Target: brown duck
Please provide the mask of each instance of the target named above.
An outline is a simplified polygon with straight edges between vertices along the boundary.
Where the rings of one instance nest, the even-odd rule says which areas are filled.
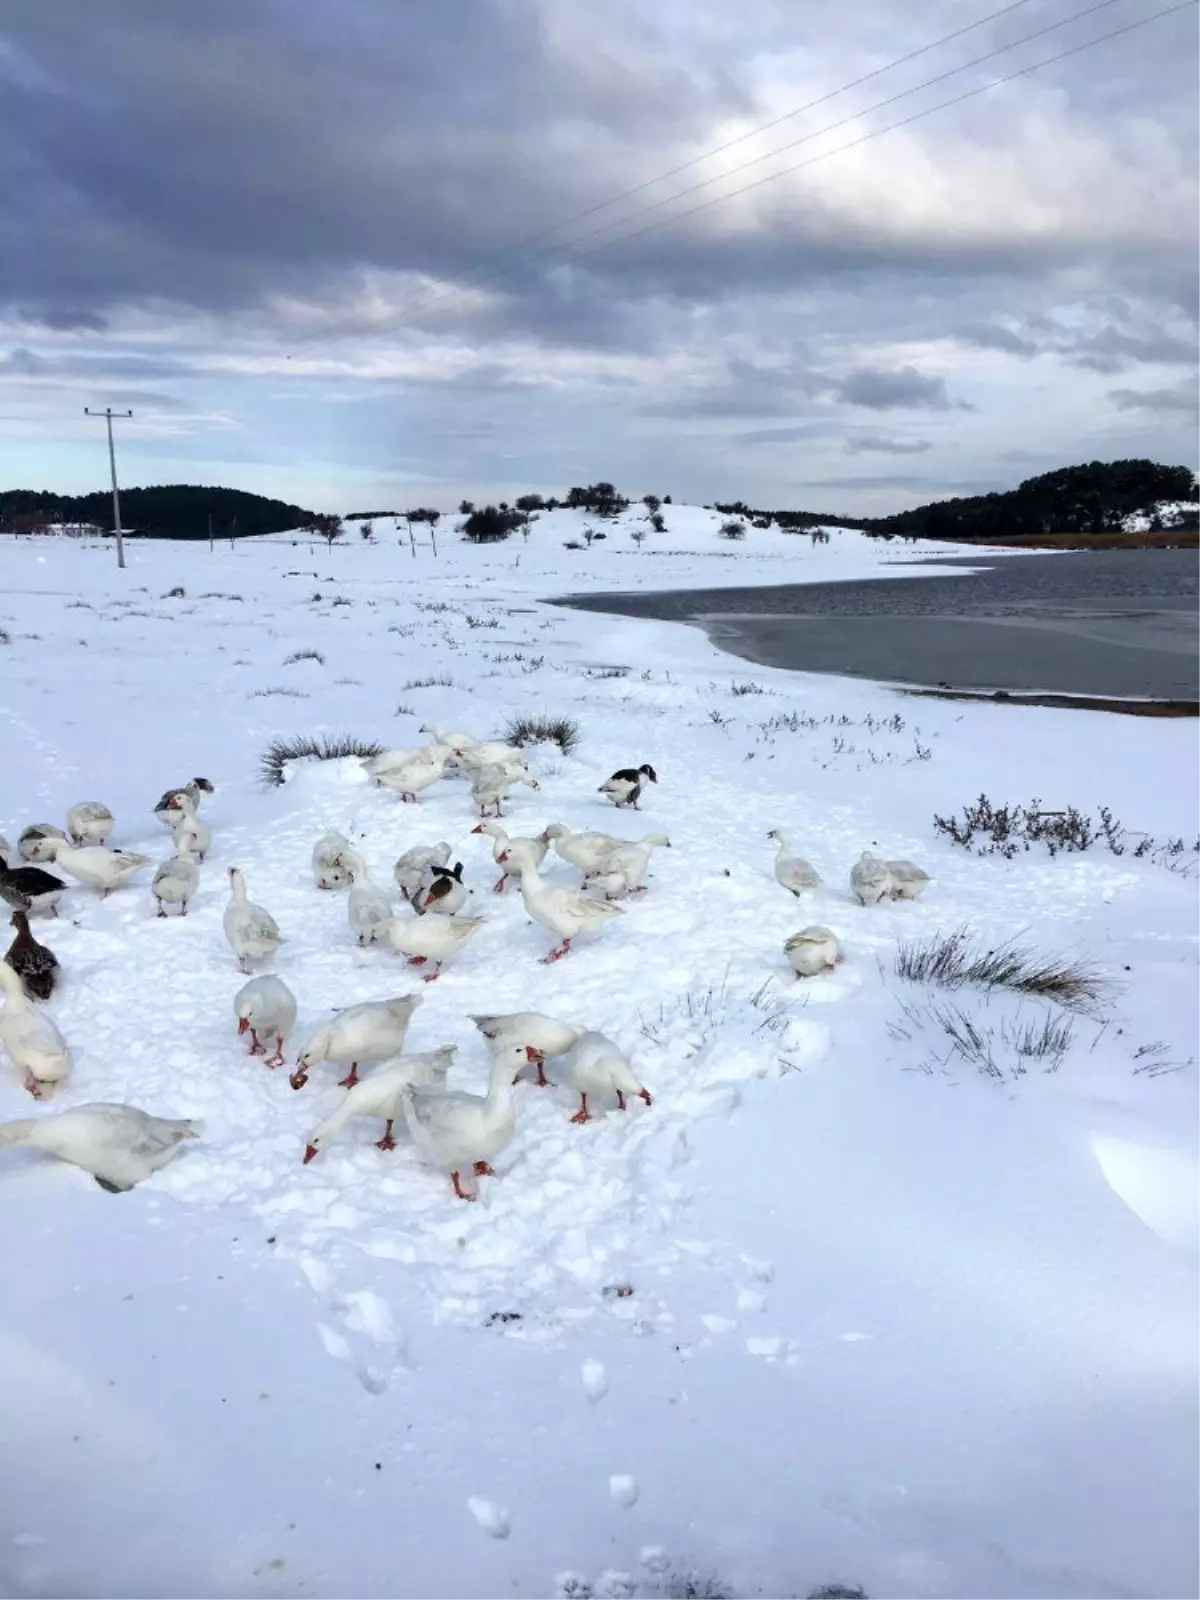
[[[59,972],[59,963],[53,952],[33,938],[30,931],[27,913],[23,910],[15,910],[10,919],[17,932],[4,958],[6,962],[20,978],[26,994],[30,999],[45,1000],[49,998],[56,984]]]

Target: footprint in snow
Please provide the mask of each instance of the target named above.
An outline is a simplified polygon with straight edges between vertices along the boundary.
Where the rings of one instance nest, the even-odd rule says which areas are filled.
[[[589,1357],[582,1365],[581,1376],[584,1390],[589,1400],[595,1403],[602,1399],[608,1392],[608,1381],[605,1367],[598,1361]]]
[[[507,1539],[511,1530],[511,1520],[508,1510],[483,1497],[471,1496],[467,1502],[468,1508],[484,1532],[496,1539]]]

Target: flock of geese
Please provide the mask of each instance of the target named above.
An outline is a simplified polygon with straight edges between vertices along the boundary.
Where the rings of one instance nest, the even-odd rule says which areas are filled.
[[[299,1091],[323,1062],[348,1070],[337,1082],[348,1092],[307,1141],[302,1161],[310,1163],[358,1116],[383,1120],[382,1150],[395,1149],[394,1126],[402,1120],[418,1153],[449,1176],[456,1196],[469,1201],[516,1130],[515,1084],[535,1068],[534,1083],[547,1087],[546,1066],[580,1098],[571,1123],[591,1121],[590,1101],[653,1101],[625,1052],[603,1033],[533,1012],[471,1017],[493,1054],[486,1096],[444,1087],[457,1047],[406,1051],[407,1032],[422,996],[412,995],[348,1006],[315,1031],[300,1051],[288,1082]],[[652,853],[671,844],[661,832],[634,839],[551,824],[534,836],[512,835],[499,819],[514,786],[540,787],[522,748],[425,725],[432,742],[414,749],[385,751],[362,762],[371,779],[412,805],[435,781],[465,777],[479,819],[471,831],[491,839],[498,895],[515,883],[530,917],[557,940],[543,959],[554,963],[570,953],[573,940],[624,914],[616,901],[642,895]],[[146,855],[111,848],[114,814],[98,801],[71,807],[65,830],[44,822],[25,827],[17,842],[18,867],[8,842],[0,836],[0,895],[11,906],[15,937],[0,966],[0,1041],[34,1099],[46,1099],[68,1078],[72,1066],[68,1044],[44,1006],[59,979],[58,960],[30,931],[30,916],[55,916],[68,885],[47,864],[102,896],[128,884],[153,861]],[[312,849],[312,874],[317,890],[346,892],[348,930],[359,945],[388,944],[431,983],[488,921],[483,916],[460,916],[469,894],[449,843],[413,845],[395,862],[393,878],[409,910],[400,916],[345,833],[329,832]],[[0,1146],[32,1146],[80,1167],[110,1191],[127,1190],[164,1164],[183,1141],[203,1133],[197,1120],[156,1118],[132,1106],[96,1102],[63,1113],[0,1124]],[[222,928],[246,981],[233,998],[238,1031],[270,1068],[281,1066],[299,1012],[295,996],[280,976],[252,971],[271,962],[285,939],[270,911],[250,900],[243,872],[233,866]],[[187,914],[213,836],[199,809],[214,785],[202,777],[162,794],[153,814],[172,834],[176,852],[156,868],[150,887],[158,917]],[[930,876],[909,860],[882,860],[865,851],[850,873],[851,896],[862,906],[919,896]],[[789,937],[783,951],[798,978],[833,970],[844,958],[833,930],[813,924]],[[819,875],[776,828],[775,880],[797,899],[821,886]],[[649,763],[615,772],[598,790],[619,809],[633,809],[657,775]],[[583,876],[578,888],[553,883],[542,873],[549,852]]]

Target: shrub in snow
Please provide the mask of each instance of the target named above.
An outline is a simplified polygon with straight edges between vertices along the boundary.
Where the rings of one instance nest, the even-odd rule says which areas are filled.
[[[315,649],[303,649],[292,653],[285,658],[282,664],[287,665],[307,660],[313,660],[324,666],[325,659],[322,653]]]
[[[994,946],[985,945],[965,927],[919,940],[900,941],[893,966],[897,976],[905,980],[953,990],[968,986],[1009,989],[1023,995],[1053,999],[1065,1006],[1082,1011],[1094,1010],[1110,986],[1106,979],[1080,961],[1065,956],[1041,955],[1010,940]]]
[[[338,760],[353,756],[364,759],[379,755],[383,748],[379,743],[348,736],[321,736],[297,736],[273,739],[260,759],[260,774],[264,782],[272,786],[282,785],[285,779],[285,768],[288,762],[308,758],[323,760]]]
[[[505,506],[498,507],[489,505],[479,510],[472,511],[461,526],[462,535],[466,541],[478,544],[507,540],[515,529],[523,525],[527,520],[525,512],[513,510]]]
[[[661,512],[655,512],[650,519],[654,531],[661,533],[667,531],[665,520]]]
[[[1072,1019],[1047,1009],[1028,1017],[1019,1006],[975,1012],[953,1002],[932,999],[922,1004],[900,1003],[900,1018],[888,1022],[888,1031],[893,1041],[916,1045],[927,1052],[915,1065],[926,1076],[953,1076],[955,1068],[965,1066],[986,1077],[1005,1082],[1020,1079],[1032,1070],[1055,1073],[1061,1066],[1073,1042],[1075,1025]]]
[[[739,541],[745,538],[746,530],[743,522],[731,519],[723,522],[719,530],[719,536],[730,541]]]
[[[578,724],[572,719],[545,715],[511,716],[501,736],[505,743],[522,746],[544,743],[555,743],[565,756],[578,745],[580,736]]]
[[[997,805],[982,793],[977,801],[963,808],[962,817],[934,815],[934,830],[977,855],[999,855],[1008,860],[1038,844],[1051,854],[1082,852],[1094,846],[1118,856],[1128,854],[1136,858],[1147,858],[1189,877],[1196,870],[1200,837],[1189,846],[1182,838],[1157,839],[1145,833],[1130,834],[1107,807],[1100,807],[1095,818],[1073,806],[1058,811],[1045,811],[1036,797],[1027,805],[1006,803]]]

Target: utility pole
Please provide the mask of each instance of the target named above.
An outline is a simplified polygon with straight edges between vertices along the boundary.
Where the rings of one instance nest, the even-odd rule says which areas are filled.
[[[114,529],[117,547],[118,567],[123,570],[126,565],[124,555],[119,496],[115,460],[112,425],[113,418],[132,418],[133,414],[131,410],[114,413],[111,407],[106,407],[102,413],[85,407],[85,415],[93,417],[103,415],[106,421],[112,489]]]

